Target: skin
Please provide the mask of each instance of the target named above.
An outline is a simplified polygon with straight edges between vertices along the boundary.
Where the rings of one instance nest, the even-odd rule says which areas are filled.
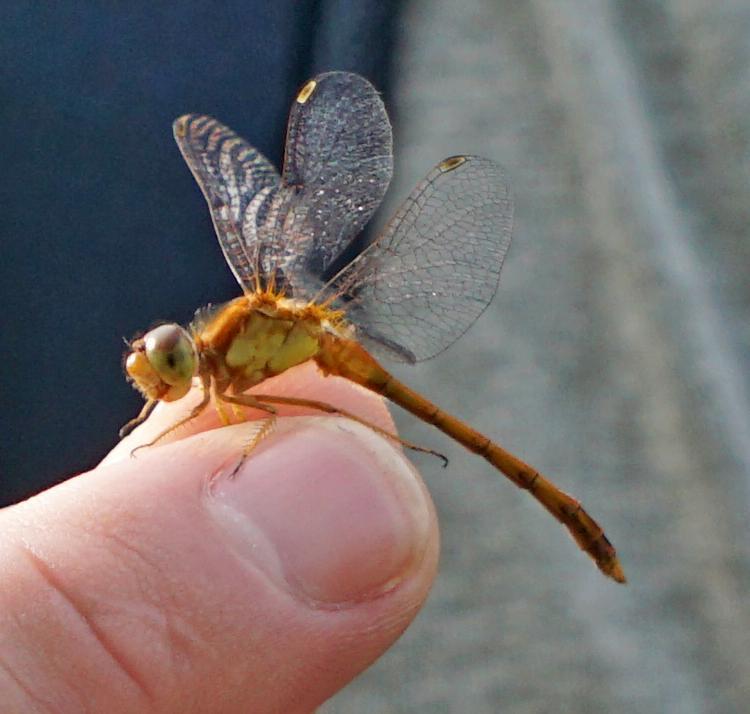
[[[129,454],[182,416],[199,397],[195,391],[181,401],[159,406],[149,419],[122,442],[95,468],[27,501],[0,511],[0,697],[4,712],[312,712],[392,645],[422,607],[436,573],[439,535],[434,510],[424,484],[398,448],[370,430],[337,417],[305,416],[301,408],[283,408],[272,432],[261,440],[232,479],[242,448],[261,422],[221,427],[213,408],[153,447]],[[322,376],[308,363],[262,384],[262,392],[328,400],[383,428],[394,428],[383,401],[346,380]]]

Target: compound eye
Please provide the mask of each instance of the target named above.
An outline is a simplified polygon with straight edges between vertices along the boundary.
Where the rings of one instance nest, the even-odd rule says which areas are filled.
[[[153,329],[144,336],[145,351],[147,359],[162,380],[169,385],[175,386],[189,383],[196,371],[197,361],[194,343],[186,331],[177,324],[166,324]]]

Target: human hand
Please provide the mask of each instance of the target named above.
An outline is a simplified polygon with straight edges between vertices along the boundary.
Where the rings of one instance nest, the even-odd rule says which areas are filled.
[[[0,559],[3,568],[0,595],[0,697],[3,712],[222,712],[310,712],[363,670],[396,640],[422,606],[435,574],[439,542],[434,511],[423,483],[398,449],[367,428],[339,417],[280,418],[274,431],[256,447],[233,480],[229,478],[252,426],[243,424],[206,432],[217,420],[212,408],[160,445],[129,454],[133,447],[152,438],[187,410],[191,395],[183,402],[160,406],[147,422],[117,446],[99,467],[0,513]],[[329,401],[385,428],[394,428],[382,401],[343,379],[320,377],[312,366],[304,366],[263,384],[263,393],[290,394]]]

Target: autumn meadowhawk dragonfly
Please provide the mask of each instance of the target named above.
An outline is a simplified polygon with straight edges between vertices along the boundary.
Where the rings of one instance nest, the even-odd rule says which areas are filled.
[[[397,380],[372,355],[413,363],[433,357],[457,340],[482,313],[496,292],[501,267],[510,243],[513,205],[503,170],[495,162],[476,156],[455,156],[442,160],[412,192],[376,240],[345,264],[346,247],[358,236],[382,200],[391,179],[393,165],[391,127],[380,96],[364,78],[350,73],[330,72],[309,81],[298,93],[291,109],[281,176],[265,157],[228,128],[209,116],[185,115],[174,121],[174,136],[189,167],[205,195],[222,250],[244,294],[219,308],[200,312],[188,330],[174,324],[160,325],[132,343],[125,371],[147,400],[140,415],[124,428],[124,432],[143,421],[157,402],[182,399],[196,380],[204,391],[201,403],[160,437],[196,416],[212,402],[222,415],[224,404],[275,412],[274,405],[293,404],[358,419],[330,404],[305,399],[246,393],[249,388],[298,364],[312,360],[324,374],[345,377],[386,398],[434,426],[492,464],[517,486],[526,490],[558,520],[604,573],[618,582],[626,582],[613,545],[580,504],[530,466]]]

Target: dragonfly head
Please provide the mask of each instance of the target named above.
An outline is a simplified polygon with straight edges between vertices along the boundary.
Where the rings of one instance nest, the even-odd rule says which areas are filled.
[[[175,401],[184,396],[189,390],[198,365],[198,358],[194,341],[186,330],[177,324],[165,324],[152,329],[141,338],[132,343],[130,352],[125,363],[125,370],[136,386],[148,400]]]

